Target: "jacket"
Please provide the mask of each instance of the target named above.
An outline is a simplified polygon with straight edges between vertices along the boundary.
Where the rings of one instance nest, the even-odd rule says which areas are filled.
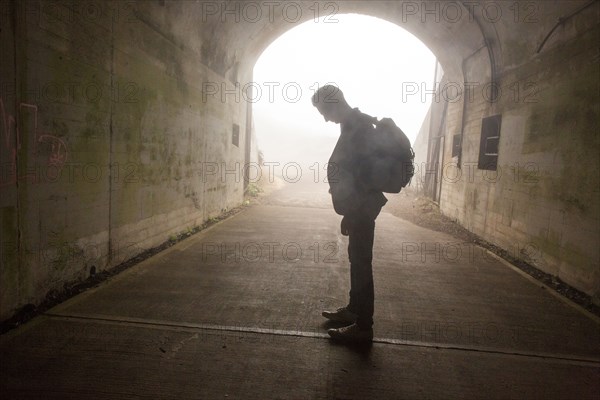
[[[364,182],[359,179],[361,168],[367,157],[369,147],[367,142],[374,129],[371,117],[361,112],[355,107],[347,120],[341,123],[341,133],[330,158],[327,168],[327,173],[334,210],[341,215],[346,215],[359,213],[365,214],[373,219],[378,215],[382,207],[386,204],[387,200],[383,193],[369,189],[368,182]]]

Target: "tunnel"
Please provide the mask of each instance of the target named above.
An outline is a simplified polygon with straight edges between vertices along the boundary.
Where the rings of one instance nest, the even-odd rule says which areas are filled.
[[[1,224],[0,311],[1,392],[3,398],[294,398],[441,398],[597,398],[600,388],[600,218],[599,65],[600,3],[594,0],[508,1],[180,1],[176,0],[94,1],[4,0],[0,5],[0,220]],[[260,203],[247,204],[255,173],[265,173],[252,109],[258,94],[270,89],[280,93],[292,82],[256,83],[252,71],[262,53],[280,36],[303,23],[319,23],[349,13],[388,21],[414,35],[437,57],[434,83],[407,83],[399,97],[429,96],[434,99],[413,145],[415,174],[407,191],[415,190],[445,218],[475,238],[470,243],[383,212],[377,217],[373,265],[376,301],[373,345],[366,350],[329,343],[320,310],[344,305],[350,281],[345,239],[325,185],[308,189],[300,182],[290,182]],[[311,102],[312,91],[299,94],[300,102]],[[401,44],[389,42],[390,52]]]

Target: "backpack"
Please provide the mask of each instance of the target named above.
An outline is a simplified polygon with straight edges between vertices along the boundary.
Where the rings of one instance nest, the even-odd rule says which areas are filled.
[[[409,184],[414,174],[414,152],[407,137],[391,118],[383,118],[379,120],[374,117],[370,117],[375,128],[366,142],[367,150],[362,154],[366,154],[361,163],[358,172],[360,181],[371,190],[389,193],[398,193]]]

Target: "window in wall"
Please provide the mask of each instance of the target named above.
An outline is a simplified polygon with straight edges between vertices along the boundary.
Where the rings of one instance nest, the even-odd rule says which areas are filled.
[[[497,170],[497,164],[500,134],[501,120],[501,115],[496,115],[487,117],[482,120],[481,138],[478,165],[478,169],[491,170]]]
[[[461,145],[461,134],[457,134],[453,136],[452,147],[452,157],[457,157],[460,155]]]
[[[239,125],[237,124],[233,124],[232,137],[232,143],[237,147],[239,147]]]

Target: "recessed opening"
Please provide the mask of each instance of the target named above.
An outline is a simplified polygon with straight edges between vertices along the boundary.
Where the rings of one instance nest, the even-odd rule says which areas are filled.
[[[232,129],[232,144],[236,146],[237,147],[239,147],[239,135],[240,129],[239,125],[234,123]]]
[[[461,151],[462,135],[460,134],[456,134],[453,136],[452,149],[452,157],[459,157]]]
[[[489,170],[497,170],[497,163],[499,147],[501,120],[501,115],[495,115],[489,117],[483,118],[482,123],[480,145],[480,150],[478,164],[478,169]]]

